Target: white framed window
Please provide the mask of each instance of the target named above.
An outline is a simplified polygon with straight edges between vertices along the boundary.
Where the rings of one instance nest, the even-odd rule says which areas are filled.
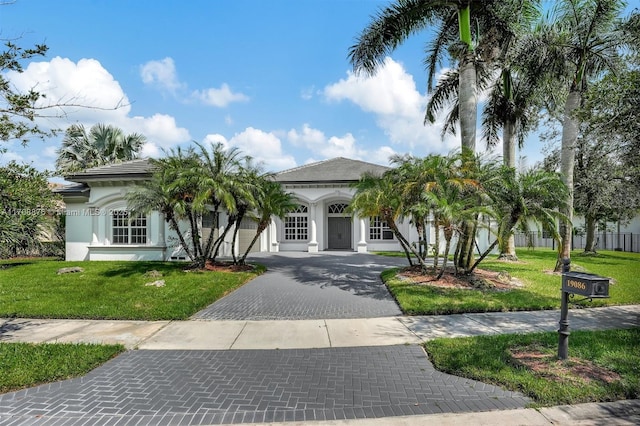
[[[129,212],[124,210],[112,211],[112,244],[147,244],[147,217],[143,215],[135,215],[131,216]]]
[[[284,220],[284,239],[290,241],[304,241],[308,240],[308,207],[304,205],[298,205],[298,207],[293,211],[287,214]]]
[[[386,223],[386,221],[382,220],[379,216],[375,216],[370,218],[369,229],[369,240],[393,240],[394,238],[393,233]]]

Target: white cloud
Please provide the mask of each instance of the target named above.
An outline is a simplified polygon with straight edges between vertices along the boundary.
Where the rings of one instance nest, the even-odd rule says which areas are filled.
[[[55,116],[50,119],[57,122],[56,117],[67,115],[69,119],[78,120],[96,121],[97,117],[110,119],[120,116],[126,116],[130,111],[129,100],[120,85],[106,69],[96,59],[82,59],[75,63],[67,58],[56,57],[48,62],[31,62],[22,73],[10,72],[6,75],[18,91],[24,92],[33,89],[45,95],[37,104],[42,107],[58,104],[66,104],[66,106],[43,111],[42,115]]]
[[[282,170],[296,166],[296,162],[293,156],[284,154],[282,150],[282,144],[280,139],[273,133],[260,130],[252,127],[248,127],[242,132],[236,134],[228,140],[223,136],[219,134],[210,134],[205,137],[205,142],[221,143],[226,147],[236,147],[240,149],[243,154],[250,155],[257,163],[261,163],[265,166],[267,170],[274,171]]]
[[[235,93],[232,91],[228,84],[224,83],[219,89],[215,88],[211,88],[202,90],[197,90],[192,93],[192,96],[205,104],[217,107],[225,107],[234,102],[244,102],[249,100],[249,97],[239,92]]]
[[[174,60],[168,56],[165,59],[150,61],[140,66],[140,73],[142,80],[145,84],[154,85],[175,94],[176,91],[184,87],[184,84],[179,81],[176,70]]]
[[[294,129],[289,130],[286,135],[288,142],[293,146],[306,148],[314,154],[319,156],[325,159],[337,157],[342,157],[367,161],[373,161],[380,164],[384,164],[388,163],[388,156],[394,153],[392,149],[388,147],[379,148],[375,151],[371,151],[360,145],[354,135],[350,133],[340,136],[332,136],[328,137],[320,130],[312,128],[310,125],[305,123],[300,130]]]
[[[174,117],[164,114],[157,113],[150,117],[141,117],[137,116],[130,119],[123,127],[126,127],[129,132],[136,132],[141,133],[147,137],[147,139],[155,143],[160,147],[167,148],[179,143],[185,142],[191,139],[188,130],[177,126],[176,122]]]
[[[326,138],[323,132],[319,130],[311,128],[306,122],[302,128],[300,132],[295,129],[291,129],[287,134],[287,138],[293,145],[298,146],[305,146],[311,149],[325,143],[326,142]]]
[[[96,59],[82,59],[75,63],[67,58],[57,57],[48,62],[33,62],[21,73],[10,72],[6,75],[19,91],[26,91],[32,88],[47,96],[40,105],[49,105],[53,103],[75,104],[79,106],[65,106],[42,114],[51,115],[45,119],[39,119],[38,124],[48,128],[58,128],[65,129],[71,122],[84,124],[87,128],[97,123],[111,124],[121,128],[127,133],[138,132],[144,134],[151,143],[145,148],[146,152],[157,152],[160,147],[167,148],[191,139],[188,130],[178,126],[174,117],[164,114],[156,113],[150,117],[130,116],[131,106],[127,96],[112,75]]]
[[[402,65],[387,57],[384,64],[374,76],[368,77],[359,77],[351,72],[347,73],[347,78],[325,87],[324,92],[325,98],[330,101],[337,101],[348,100],[359,106],[364,111],[373,113],[376,118],[376,123],[387,135],[392,143],[406,145],[411,149],[419,148],[425,152],[447,152],[458,145],[457,139],[448,136],[443,143],[440,137],[442,122],[427,126],[423,125],[425,108],[427,101],[427,96],[420,93],[417,89],[413,77],[405,71]]]

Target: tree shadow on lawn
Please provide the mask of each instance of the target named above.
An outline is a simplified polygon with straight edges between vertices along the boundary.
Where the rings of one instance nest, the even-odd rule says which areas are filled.
[[[129,277],[137,275],[143,275],[148,272],[153,271],[157,271],[164,275],[166,275],[176,271],[181,272],[188,266],[188,263],[176,262],[175,263],[147,261],[129,261],[112,267],[100,273],[100,275],[110,278],[115,277]]]

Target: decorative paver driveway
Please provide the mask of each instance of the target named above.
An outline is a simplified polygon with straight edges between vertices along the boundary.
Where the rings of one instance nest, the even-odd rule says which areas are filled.
[[[391,266],[406,265],[406,259],[379,256],[375,255],[340,252],[327,252],[316,254],[293,252],[261,253],[253,255],[249,260],[264,264],[268,267],[268,272],[260,276],[193,316],[194,319],[228,320],[313,319],[362,318],[384,317],[402,314],[380,277],[380,273]]]
[[[167,351],[140,350],[127,352],[95,370],[85,377],[52,384],[0,396],[0,424],[77,425],[83,424],[154,425],[174,424],[193,425],[231,423],[344,419],[454,412],[470,412],[523,407],[531,401],[522,395],[481,383],[437,372],[427,359],[420,346],[398,346],[291,350]]]

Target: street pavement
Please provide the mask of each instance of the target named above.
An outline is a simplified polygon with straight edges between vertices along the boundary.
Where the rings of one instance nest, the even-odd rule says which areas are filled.
[[[258,260],[269,265],[269,272],[240,289],[250,288],[242,299],[235,292],[195,315],[191,321],[113,321],[10,319],[0,320],[0,341],[121,343],[131,350],[79,378],[0,395],[0,425],[161,424],[200,425],[242,423],[343,425],[376,424],[394,425],[441,424],[640,424],[640,400],[538,409],[526,408],[531,400],[518,393],[436,371],[419,344],[432,338],[558,330],[559,311],[493,313],[408,317],[377,309],[371,318],[364,317],[367,305],[380,307],[393,299],[379,283],[379,273],[398,261],[367,255],[332,254],[325,256],[279,255]],[[571,310],[569,316],[571,330],[640,327],[640,305]],[[283,289],[284,297],[274,298],[264,296]],[[297,310],[284,309],[296,302],[304,306]],[[296,285],[305,299],[296,298]],[[244,305],[245,309],[234,309],[233,304]],[[276,319],[281,308],[284,318]]]

